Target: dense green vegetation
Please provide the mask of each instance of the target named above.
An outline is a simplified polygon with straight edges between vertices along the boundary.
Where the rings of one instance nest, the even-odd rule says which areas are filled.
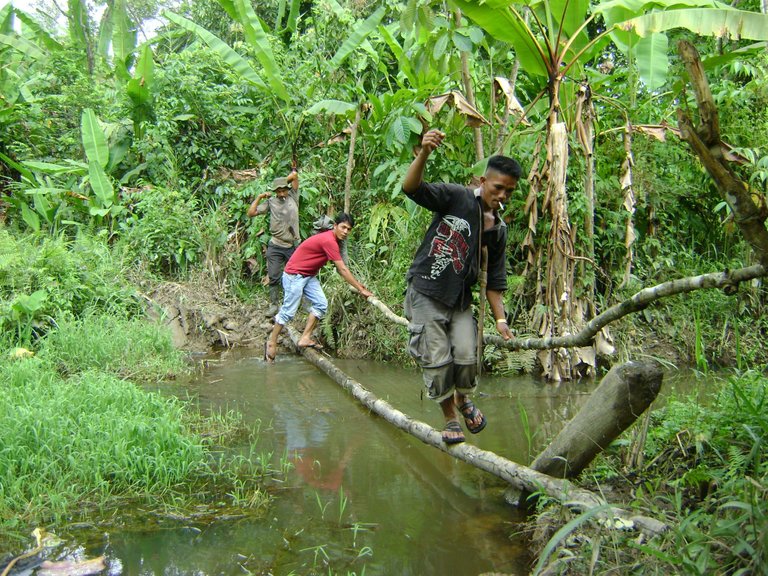
[[[257,279],[263,271],[264,218],[247,219],[246,207],[271,179],[299,165],[302,195],[301,228],[306,237],[315,218],[348,206],[358,222],[349,248],[353,272],[397,312],[402,298],[403,278],[429,216],[404,199],[398,187],[425,124],[446,131],[446,143],[429,165],[429,178],[469,182],[492,152],[516,156],[530,175],[508,205],[510,280],[506,304],[518,335],[549,336],[578,330],[583,321],[649,286],[675,279],[743,267],[763,258],[748,246],[724,197],[674,130],[678,110],[694,114],[697,106],[675,47],[677,39],[695,42],[712,85],[722,138],[731,148],[733,170],[763,210],[768,182],[768,96],[765,16],[753,0],[731,9],[708,6],[693,16],[673,9],[699,7],[695,2],[533,2],[530,11],[506,10],[505,3],[376,2],[219,0],[183,3],[164,13],[160,26],[148,40],[136,30],[163,7],[163,2],[110,1],[98,19],[95,2],[72,0],[68,19],[55,20],[0,7],[0,387],[0,475],[0,517],[30,525],[112,497],[150,498],[194,492],[199,482],[239,482],[215,465],[210,446],[197,434],[201,419],[176,403],[140,392],[131,382],[153,381],[185,370],[167,335],[143,323],[144,301],[133,286],[141,280],[184,279],[192,270],[215,276],[216,284],[245,299],[259,299],[263,289],[249,277],[247,262],[255,263]],[[757,571],[765,556],[765,470],[762,444],[766,322],[766,288],[758,279],[732,294],[708,289],[664,300],[610,327],[621,359],[649,352],[671,362],[754,371],[728,385],[716,403],[671,405],[652,422],[647,462],[679,443],[673,429],[688,430],[700,457],[692,470],[644,470],[637,506],[657,508],[674,527],[662,540],[632,547],[618,541],[611,562],[621,566],[624,552],[659,563],[630,560],[637,573],[706,573],[719,562],[730,573]],[[327,279],[331,311],[322,329],[326,340],[348,354],[360,348],[375,357],[407,361],[399,329],[376,320],[336,277]],[[536,354],[487,348],[486,361],[499,372],[536,368]],[[566,164],[559,182],[551,168],[551,129],[563,124]],[[657,32],[641,36],[611,26],[654,10]],[[716,37],[724,13],[738,23],[741,39]],[[716,488],[698,500],[685,491],[703,482]],[[753,537],[735,533],[749,513]],[[237,424],[224,417],[209,424],[228,429]],[[451,93],[466,96],[440,103],[433,97]],[[703,537],[709,528],[721,535],[723,540]],[[91,456],[66,460],[76,449]],[[511,93],[494,76],[514,83]],[[74,427],[78,413],[90,424]],[[723,541],[736,550],[725,558]],[[240,484],[241,495],[258,489]]]
[[[749,372],[723,380],[714,394],[695,394],[688,398],[673,398],[663,408],[653,412],[647,438],[641,441],[636,435],[631,442],[617,442],[610,452],[602,455],[588,476],[597,488],[610,486],[626,491],[625,499],[637,513],[649,514],[671,527],[663,534],[648,538],[586,522],[584,518],[567,514],[554,521],[555,527],[564,526],[550,541],[546,553],[540,557],[538,569],[548,568],[548,573],[599,574],[614,571],[636,574],[763,574],[768,564],[766,490],[768,486],[768,470],[763,447],[768,431],[768,381],[761,373]],[[644,462],[628,466],[635,442],[643,443]],[[563,514],[563,509],[544,515]],[[574,550],[577,541],[582,550]],[[574,542],[573,532],[580,534]]]
[[[251,433],[234,413],[204,415],[192,404],[144,391],[136,384],[153,383],[191,371],[183,353],[173,347],[168,332],[145,319],[138,292],[126,278],[121,257],[96,237],[87,235],[70,241],[45,234],[12,235],[0,229],[0,293],[3,303],[0,373],[0,546],[6,550],[26,542],[30,526],[69,521],[73,518],[111,510],[119,503],[130,501],[157,507],[221,506],[222,502],[258,510],[269,500],[256,477],[272,472],[262,469],[262,462],[221,461],[218,443]]]

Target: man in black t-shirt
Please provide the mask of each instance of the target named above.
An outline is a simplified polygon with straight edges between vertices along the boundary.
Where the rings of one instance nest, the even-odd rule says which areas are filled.
[[[506,319],[503,303],[503,292],[506,288],[505,250],[507,235],[506,225],[499,215],[499,210],[516,187],[523,171],[517,161],[505,156],[491,156],[478,188],[472,189],[455,184],[429,184],[422,180],[427,159],[443,140],[444,133],[432,129],[424,135],[421,149],[407,171],[402,187],[405,194],[419,205],[433,211],[433,219],[408,271],[405,310],[409,323],[409,352],[421,366],[428,396],[440,404],[445,421],[442,437],[446,445],[465,441],[459,421],[461,415],[470,433],[477,433],[486,427],[486,418],[468,397],[477,387],[476,323],[471,310],[472,287],[478,280],[482,249],[486,246],[488,253],[487,299],[496,320],[497,331],[506,340],[512,337]]]

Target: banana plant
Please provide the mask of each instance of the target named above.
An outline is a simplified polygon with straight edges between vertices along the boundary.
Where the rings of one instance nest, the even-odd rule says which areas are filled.
[[[538,191],[545,191],[542,206],[548,207],[551,221],[550,232],[544,247],[547,251],[546,290],[541,292],[538,309],[547,311],[538,316],[536,328],[542,336],[575,331],[580,315],[592,316],[592,304],[580,302],[574,297],[574,282],[578,281],[574,247],[575,234],[570,225],[565,181],[568,162],[568,128],[561,112],[571,106],[563,106],[561,89],[563,80],[567,75],[582,77],[581,69],[596,56],[609,37],[637,63],[641,78],[651,91],[666,82],[666,30],[682,26],[699,33],[718,33],[762,41],[768,32],[768,22],[764,15],[741,12],[710,0],[663,0],[655,1],[633,0],[615,0],[599,4],[592,10],[586,0],[534,0],[525,6],[533,21],[530,27],[513,3],[506,0],[490,0],[480,3],[463,0],[453,0],[454,4],[495,38],[513,45],[523,71],[546,80],[545,91],[549,99],[546,144],[546,165],[529,176],[532,184],[527,204],[529,208],[529,234],[524,243],[529,249],[529,263],[534,267],[537,261],[535,235],[538,218]],[[541,353],[540,357],[546,373],[552,379],[573,377],[573,366],[585,359],[575,351],[564,359],[553,353]],[[590,39],[585,26],[598,14],[602,14],[608,26],[607,30]]]
[[[140,140],[144,134],[144,124],[153,117],[153,95],[152,91],[154,82],[154,59],[150,44],[144,44],[140,50],[140,54],[133,71],[133,75],[126,84],[126,91],[133,105],[131,113],[134,129],[134,140]]]
[[[135,24],[128,14],[125,0],[113,0],[108,3],[99,27],[98,47],[100,55],[105,62],[112,61],[117,78],[124,82],[129,81],[131,77],[130,70],[133,65],[137,46],[137,30]]]
[[[8,4],[0,8],[0,124],[4,116],[10,116],[15,105],[21,100],[29,102],[35,100],[30,87],[37,79],[39,74],[36,70],[38,63],[44,61],[54,52],[62,50],[62,46],[30,17],[22,11]]]
[[[111,224],[112,218],[124,212],[124,207],[119,204],[113,181],[107,171],[116,166],[123,149],[119,145],[110,147],[107,136],[94,112],[90,109],[84,109],[81,119],[81,136],[87,162],[68,160],[56,163],[29,160],[17,163],[0,153],[0,159],[15,168],[21,175],[21,181],[14,185],[15,191],[8,199],[10,204],[20,215],[29,228],[39,231],[45,224],[50,231],[55,231],[62,225],[78,225],[92,220],[97,226],[104,223]],[[31,198],[31,204],[26,199]]]
[[[631,62],[636,62],[640,78],[650,90],[656,90],[666,82],[669,69],[667,32],[674,29],[683,28],[702,36],[760,41],[746,50],[730,52],[730,58],[743,58],[765,48],[765,42],[768,38],[768,15],[736,9],[726,4],[712,0],[687,0],[683,2],[672,0],[611,0],[595,6],[595,12],[602,15],[611,38],[618,48],[628,56]],[[722,64],[722,58],[718,58],[718,64]]]
[[[184,29],[194,34],[213,50],[236,72],[245,80],[249,82],[267,94],[276,96],[286,102],[290,101],[290,97],[283,83],[279,67],[274,57],[266,31],[250,3],[243,0],[218,0],[220,4],[231,17],[242,26],[246,38],[262,66],[267,84],[252,66],[250,62],[219,38],[204,28],[181,16],[168,11],[164,15],[172,22]]]
[[[106,136],[95,113],[90,109],[85,109],[82,114],[81,125],[82,140],[88,162],[88,176],[86,180],[94,194],[89,199],[89,212],[91,216],[103,218],[109,215],[118,215],[125,209],[116,203],[117,197],[111,180],[105,171],[110,159],[110,151]]]

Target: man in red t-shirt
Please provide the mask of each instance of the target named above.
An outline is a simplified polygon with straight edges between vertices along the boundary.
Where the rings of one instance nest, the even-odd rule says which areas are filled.
[[[353,276],[345,264],[340,253],[339,243],[345,240],[354,225],[353,217],[343,212],[336,217],[333,229],[312,236],[300,244],[285,266],[282,277],[284,297],[282,305],[275,318],[275,322],[269,339],[265,344],[265,358],[268,363],[274,361],[277,350],[278,337],[284,325],[295,317],[303,296],[310,302],[311,308],[304,330],[298,342],[300,348],[308,347],[319,348],[319,344],[312,339],[312,333],[319,319],[323,317],[327,309],[327,300],[317,277],[320,270],[328,261],[333,262],[339,274],[366,299],[373,294]]]

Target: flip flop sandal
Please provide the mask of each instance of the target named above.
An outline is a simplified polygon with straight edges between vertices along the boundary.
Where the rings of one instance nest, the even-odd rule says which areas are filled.
[[[485,417],[476,407],[471,400],[463,404],[459,409],[465,420],[465,424],[469,432],[473,434],[476,434],[482,431],[487,425],[487,421]],[[472,423],[478,416],[481,416],[481,422],[473,427]]]
[[[442,435],[442,440],[445,444],[450,445],[461,443],[465,441],[465,439],[460,425],[456,420],[447,422],[443,430]],[[461,436],[447,436],[445,432],[454,433],[459,433]]]

